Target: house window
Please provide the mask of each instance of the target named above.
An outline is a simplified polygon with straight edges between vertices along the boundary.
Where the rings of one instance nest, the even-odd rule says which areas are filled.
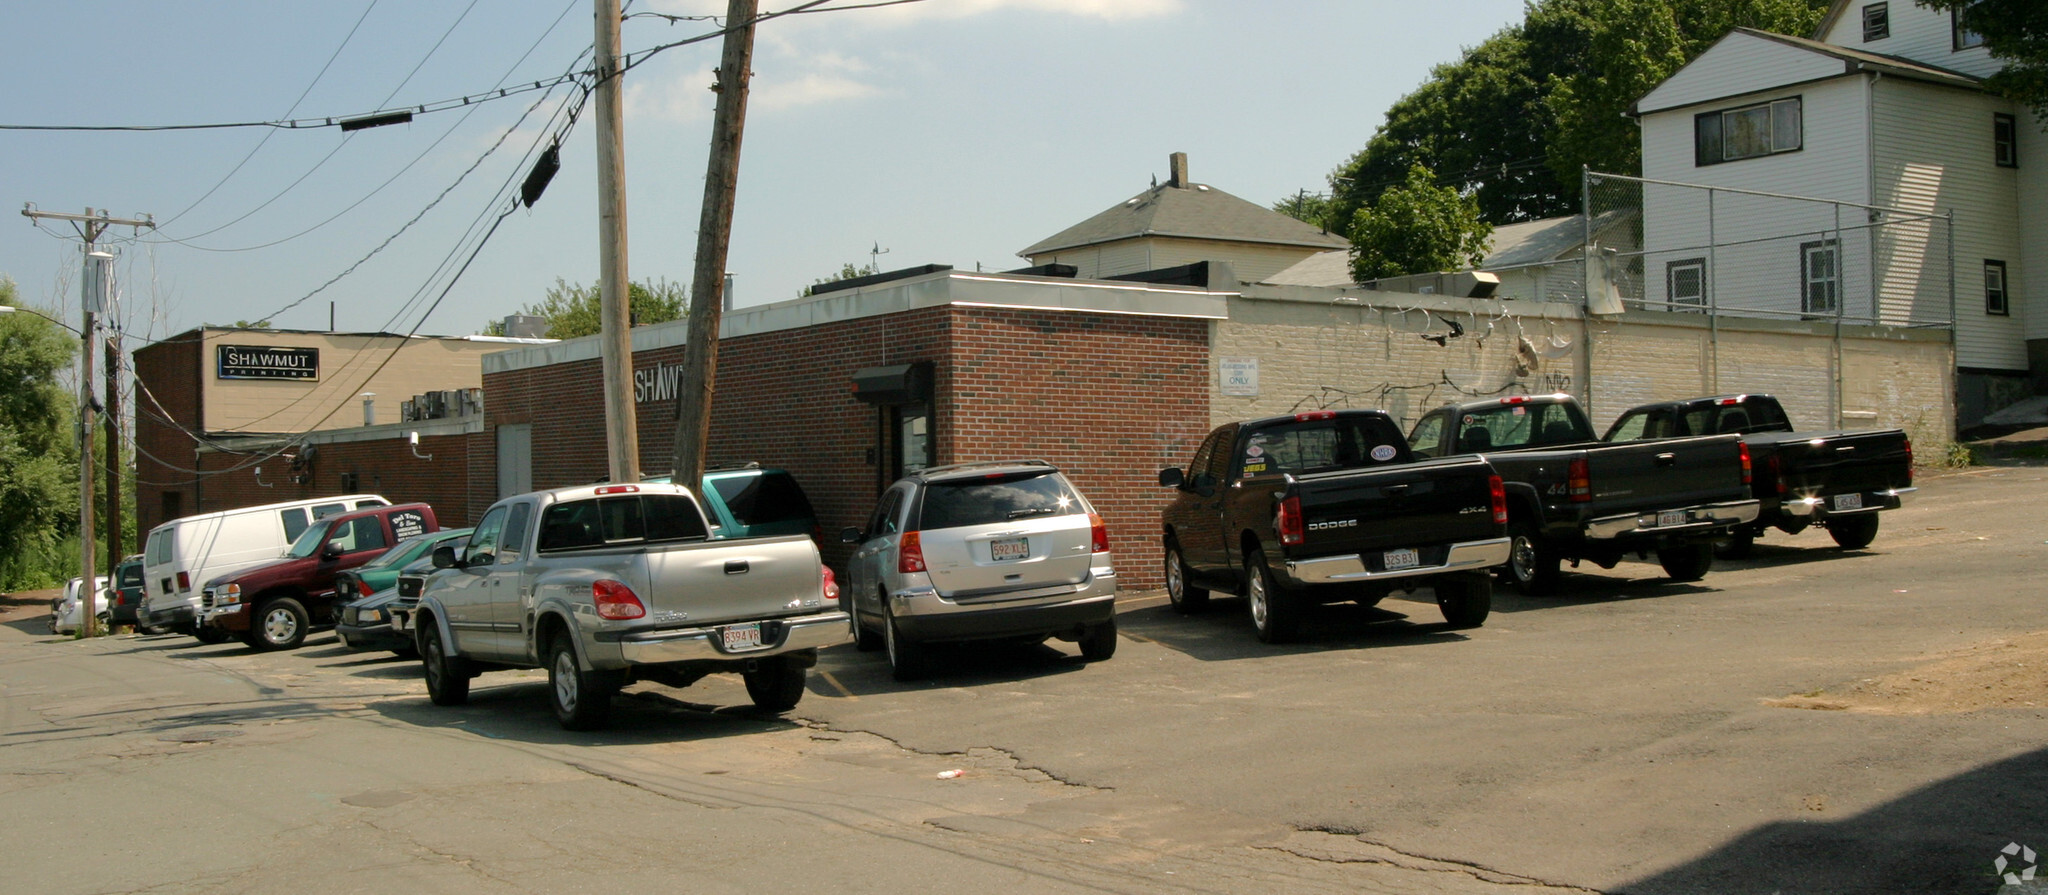
[[[2016,120],[2014,116],[2000,113],[1994,113],[1994,156],[1996,164],[2002,167],[2017,167],[2016,134]]]
[[[1976,3],[1972,3],[1962,8],[1951,11],[1952,39],[1953,50],[1959,51],[1982,46],[1984,42],[1983,36],[1967,29],[1963,25],[1963,18]]]
[[[1803,243],[1800,249],[1802,312],[1808,314],[1836,314],[1839,308],[1840,280],[1839,249],[1834,240]]]
[[[1867,43],[1890,37],[1889,29],[1888,6],[1886,2],[1865,4],[1862,8],[1863,26],[1863,41]]]
[[[1743,107],[1696,115],[1696,165],[1701,166],[1798,150],[1802,147],[1802,98],[1794,97]]]
[[[1685,311],[1705,308],[1706,300],[1706,265],[1703,257],[1670,262],[1667,267],[1667,289],[1672,311]]]
[[[1985,299],[1985,312],[1990,315],[2009,316],[2009,304],[2005,262],[1998,260],[1985,260],[1984,265]]]

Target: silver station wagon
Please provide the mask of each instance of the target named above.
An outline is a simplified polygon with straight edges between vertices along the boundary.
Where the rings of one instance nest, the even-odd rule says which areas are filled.
[[[849,564],[847,594],[859,649],[885,647],[896,679],[909,681],[932,671],[928,644],[951,641],[1060,639],[1077,642],[1085,660],[1110,659],[1118,643],[1113,610],[1116,582],[1106,525],[1057,467],[1040,460],[977,463],[930,468],[900,479],[886,491],[864,529],[845,529],[840,540],[858,546]]]

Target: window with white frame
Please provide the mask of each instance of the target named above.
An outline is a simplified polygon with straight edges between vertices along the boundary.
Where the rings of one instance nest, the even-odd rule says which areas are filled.
[[[1803,243],[1800,249],[1801,265],[1801,308],[1803,313],[1811,315],[1837,313],[1839,309],[1840,289],[1839,247],[1834,239]]]
[[[2006,316],[2010,315],[2007,274],[2007,266],[2004,261],[1987,259],[1984,263],[1985,311],[1988,315]]]
[[[1994,113],[1994,159],[1997,165],[2003,167],[2017,167],[2017,129],[2015,116],[2001,113]]]
[[[1867,43],[1888,38],[1890,34],[1889,30],[1888,3],[1884,2],[1867,3],[1862,7],[1863,41]]]
[[[1696,167],[1799,150],[1803,145],[1802,105],[1800,96],[1695,115]]]
[[[1975,3],[1971,3],[1960,9],[1951,10],[1952,48],[1957,51],[1978,47],[1985,43],[1982,35],[1969,30],[1963,26],[1963,20]]]
[[[1673,311],[1696,311],[1704,308],[1706,304],[1706,265],[1704,257],[1668,262],[1667,269],[1667,295]]]

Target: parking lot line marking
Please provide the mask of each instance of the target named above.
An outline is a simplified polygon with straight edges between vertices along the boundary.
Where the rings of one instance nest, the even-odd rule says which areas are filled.
[[[828,672],[819,671],[819,676],[828,683],[844,697],[853,701],[858,701],[858,697],[845,687],[832,675]]]

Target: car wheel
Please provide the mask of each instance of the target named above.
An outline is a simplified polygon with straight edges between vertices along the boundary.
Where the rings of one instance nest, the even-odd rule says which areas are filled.
[[[1247,607],[1259,640],[1266,643],[1284,643],[1297,637],[1303,607],[1299,595],[1280,583],[1272,572],[1261,550],[1255,549],[1246,560],[1246,593]]]
[[[303,605],[294,599],[282,597],[265,601],[257,606],[253,616],[249,644],[260,651],[296,649],[304,640],[310,619]]]
[[[1081,655],[1086,661],[1095,662],[1110,659],[1116,651],[1118,638],[1116,622],[1113,618],[1100,624],[1091,626],[1079,641]]]
[[[857,607],[849,605],[849,609],[852,615],[852,621],[855,647],[857,651],[870,652],[875,651],[883,646],[883,636],[876,633],[862,624]],[[886,603],[886,594],[881,600]]]
[[[1828,532],[1838,545],[1846,549],[1860,549],[1868,546],[1876,537],[1879,527],[1879,517],[1875,512],[1860,515],[1838,518],[1830,518],[1826,524]]]
[[[151,636],[155,636],[169,633],[170,629],[166,627],[160,626],[142,625],[138,624],[135,628],[136,632],[143,635]]]
[[[561,632],[552,639],[548,666],[551,703],[560,725],[567,730],[584,731],[602,728],[609,720],[611,697],[615,688],[610,685],[609,677],[599,672],[581,670],[578,662],[571,633]]]
[[[1657,555],[1659,563],[1672,580],[1684,582],[1700,580],[1709,572],[1714,554],[1712,545],[1705,543],[1687,543],[1659,549]]]
[[[1167,592],[1173,609],[1180,614],[1192,614],[1205,608],[1210,595],[1208,590],[1193,586],[1190,582],[1189,571],[1180,549],[1176,543],[1168,541],[1165,547],[1164,572]]]
[[[448,654],[438,628],[429,626],[420,632],[420,654],[424,667],[424,674],[431,702],[441,706],[455,706],[465,704],[468,698],[471,678],[469,663],[465,658]]]
[[[1509,562],[1503,569],[1505,577],[1527,596],[1543,595],[1555,592],[1560,576],[1560,558],[1532,523],[1520,520],[1510,526],[1511,547]]]
[[[1437,603],[1447,622],[1454,628],[1481,627],[1490,613],[1492,594],[1492,578],[1484,573],[1439,576],[1432,580]]]
[[[417,658],[419,654],[416,648],[411,646],[396,647],[391,650],[395,656],[401,659],[412,659]]]
[[[887,656],[891,665],[894,678],[899,681],[908,681],[920,679],[928,673],[927,649],[921,644],[911,641],[902,635],[892,612],[884,601],[884,638]]]
[[[763,711],[777,713],[788,711],[796,706],[804,694],[807,672],[806,668],[777,657],[762,660],[751,670],[743,672],[742,677],[749,696],[755,707]]]
[[[219,644],[227,641],[230,637],[229,633],[221,629],[209,626],[201,626],[195,631],[194,636],[202,643],[210,645]]]

